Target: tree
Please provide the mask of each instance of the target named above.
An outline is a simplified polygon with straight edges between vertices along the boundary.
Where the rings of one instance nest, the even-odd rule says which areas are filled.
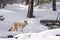
[[[30,18],[34,17],[33,14],[33,8],[34,0],[29,0],[28,8],[28,12],[27,17]]]
[[[0,9],[1,7],[1,0],[0,1]]]
[[[53,0],[48,0],[51,2]]]
[[[52,7],[53,11],[56,11],[56,0],[53,0]]]
[[[6,4],[7,0],[2,0],[3,8],[7,5]]]

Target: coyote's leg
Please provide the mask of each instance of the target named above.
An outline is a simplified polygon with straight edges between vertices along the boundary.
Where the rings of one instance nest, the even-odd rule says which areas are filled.
[[[23,27],[20,27],[20,31],[23,32]]]
[[[12,27],[8,30],[10,31],[14,28]]]
[[[18,27],[16,27],[16,31],[18,31]]]
[[[17,24],[13,24],[13,31],[15,31],[16,30],[17,32]]]

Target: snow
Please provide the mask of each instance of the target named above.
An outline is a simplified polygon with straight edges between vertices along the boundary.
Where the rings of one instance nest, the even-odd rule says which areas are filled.
[[[22,40],[58,40],[56,39],[60,40],[60,36],[55,36],[58,34],[60,34],[60,28],[58,29],[47,30],[39,33],[26,33],[20,34],[14,37],[18,37],[19,38],[16,40],[20,40],[18,39]]]
[[[4,21],[0,21],[0,40],[57,40],[58,39],[59,40],[60,38],[59,36],[56,36],[54,35],[59,33],[60,35],[59,31],[60,32],[59,30],[60,30],[60,29],[58,29],[49,30],[48,27],[41,24],[40,25],[40,20],[43,19],[52,19],[56,20],[57,16],[60,11],[60,4],[58,1],[57,3],[57,11],[52,11],[52,4],[51,3],[43,5],[40,9],[37,5],[37,7],[34,7],[34,14],[33,15],[37,17],[35,18],[27,18],[26,15],[27,17],[28,6],[27,6],[20,4],[15,4],[11,5],[7,4],[7,5],[4,9],[0,9],[0,15],[2,15],[6,18],[5,19]],[[25,25],[27,26],[23,29],[23,33],[20,32],[20,30],[16,31],[12,31],[10,32],[8,31],[10,27],[11,24],[15,22],[22,22],[23,20],[27,20],[28,21],[28,25]],[[7,38],[8,35],[12,35],[15,37],[13,38]],[[17,39],[15,38],[18,37]],[[55,31],[56,30],[58,31]]]

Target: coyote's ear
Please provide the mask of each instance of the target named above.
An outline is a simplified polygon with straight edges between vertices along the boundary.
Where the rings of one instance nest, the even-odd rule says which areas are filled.
[[[23,19],[26,21],[27,21],[30,19],[28,18]]]
[[[27,21],[27,19],[24,19],[24,21]]]
[[[28,21],[26,20],[23,21],[27,24],[28,24]]]
[[[27,22],[27,20],[24,20],[24,22]]]
[[[26,21],[28,20],[23,20]]]

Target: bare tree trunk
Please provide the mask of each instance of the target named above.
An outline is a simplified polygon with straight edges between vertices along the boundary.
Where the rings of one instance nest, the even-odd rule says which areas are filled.
[[[56,0],[53,0],[52,7],[53,11],[56,11]]]
[[[1,0],[0,1],[0,9],[1,7]]]
[[[48,0],[51,2],[52,2],[52,0]]]
[[[6,6],[6,1],[8,0],[2,0],[3,8]]]
[[[29,0],[28,8],[28,12],[27,17],[30,18],[34,17],[33,14],[33,4],[34,0]]]

